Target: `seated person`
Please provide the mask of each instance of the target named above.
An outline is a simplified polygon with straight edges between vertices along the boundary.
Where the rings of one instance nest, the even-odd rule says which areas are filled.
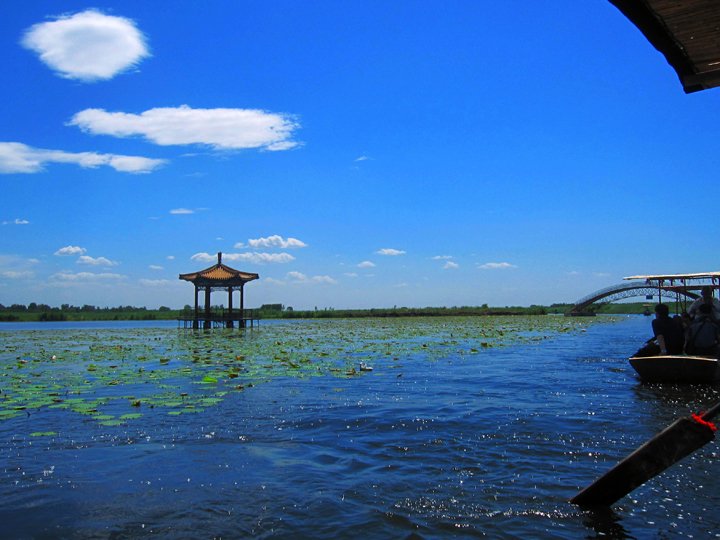
[[[669,307],[665,304],[658,304],[655,308],[656,317],[652,322],[652,326],[655,337],[660,348],[660,354],[682,354],[685,341],[682,327],[680,321],[669,316]]]
[[[711,305],[711,314],[716,321],[720,321],[720,300],[719,300],[713,296],[713,289],[709,286],[704,286],[701,290],[701,297],[695,300],[688,309],[688,314],[692,320],[697,316],[700,308],[703,304]]]
[[[682,325],[680,320],[675,318],[670,318],[667,304],[659,304],[655,306],[656,317],[652,322],[652,326],[655,342],[646,344],[635,356],[650,356],[670,354],[682,354],[685,341]]]
[[[716,355],[718,352],[718,347],[720,343],[720,327],[713,317],[713,309],[711,304],[702,304],[687,331],[685,349],[688,354],[701,355]]]

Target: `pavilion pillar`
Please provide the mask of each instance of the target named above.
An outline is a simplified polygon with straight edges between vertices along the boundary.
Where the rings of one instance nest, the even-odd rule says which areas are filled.
[[[207,286],[205,289],[205,318],[203,327],[204,329],[211,328],[211,307],[210,303],[211,295],[211,287]]]
[[[239,327],[241,328],[245,328],[246,324],[245,325],[244,308],[244,283],[240,285],[240,322]]]
[[[194,308],[194,312],[193,321],[192,325],[193,329],[198,329],[199,325],[199,317],[198,294],[198,287],[199,286],[195,285]]]
[[[233,315],[233,309],[232,298],[233,288],[228,286],[228,318],[226,326],[228,328],[234,328]]]

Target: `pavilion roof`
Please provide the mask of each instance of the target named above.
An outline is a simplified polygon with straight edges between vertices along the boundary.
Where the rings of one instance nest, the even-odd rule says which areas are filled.
[[[668,63],[674,68],[686,93],[690,93],[720,86],[720,2],[714,0],[610,0],[644,35],[653,46],[664,55]]]
[[[179,279],[202,285],[210,285],[214,287],[231,286],[236,286],[259,278],[258,273],[253,273],[243,272],[232,268],[222,263],[222,253],[218,253],[218,263],[203,270],[179,275]]]

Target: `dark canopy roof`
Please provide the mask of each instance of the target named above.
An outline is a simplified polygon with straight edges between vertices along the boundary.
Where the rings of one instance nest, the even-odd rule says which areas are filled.
[[[720,85],[720,1],[716,0],[610,0],[645,36],[655,48],[663,54],[668,62],[675,70],[686,94],[715,87]]]
[[[197,286],[204,287],[235,287],[243,285],[245,283],[259,278],[259,274],[238,271],[222,263],[222,253],[218,253],[218,263],[201,271],[179,275],[179,279],[189,281]]]

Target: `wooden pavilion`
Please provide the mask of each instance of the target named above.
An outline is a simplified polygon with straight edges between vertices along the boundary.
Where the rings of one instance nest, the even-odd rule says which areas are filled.
[[[222,255],[220,251],[217,255],[217,264],[203,270],[196,272],[179,275],[179,279],[191,282],[195,286],[194,309],[192,315],[185,315],[180,318],[186,325],[191,321],[193,330],[199,328],[201,324],[204,329],[220,326],[221,327],[234,328],[236,322],[239,328],[245,328],[249,322],[252,327],[257,319],[244,310],[244,285],[248,282],[259,278],[258,274],[238,271],[222,263]],[[228,291],[228,311],[212,312],[210,300],[212,291]],[[240,305],[238,310],[233,311],[233,293],[236,289],[240,294]],[[201,313],[199,307],[199,294],[200,290],[204,291],[204,309]]]

